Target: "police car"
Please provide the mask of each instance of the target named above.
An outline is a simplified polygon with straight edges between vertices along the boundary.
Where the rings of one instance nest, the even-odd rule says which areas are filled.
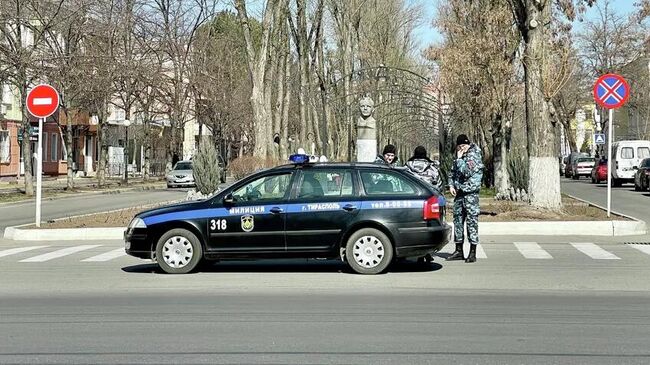
[[[353,270],[362,274],[376,274],[385,271],[394,259],[425,256],[436,252],[448,243],[452,228],[444,221],[445,199],[434,187],[406,171],[385,165],[366,163],[311,163],[308,155],[292,155],[290,164],[261,171],[242,179],[210,199],[162,207],[137,214],[124,233],[126,253],[136,257],[154,259],[165,272],[174,274],[187,273],[196,269],[202,260],[217,260],[263,258],[339,258],[348,263]]]

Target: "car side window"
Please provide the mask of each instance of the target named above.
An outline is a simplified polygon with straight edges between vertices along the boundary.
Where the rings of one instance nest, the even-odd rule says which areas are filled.
[[[308,171],[303,171],[303,177],[298,188],[297,197],[303,199],[329,197],[345,197],[353,195],[353,187],[351,170],[310,170]]]
[[[624,159],[630,159],[634,158],[634,149],[631,147],[623,147],[621,150],[621,158]]]
[[[282,199],[285,195],[288,189],[291,178],[291,173],[285,173],[287,174],[272,175],[258,178],[234,191],[232,194],[235,202],[262,202]]]
[[[650,157],[650,148],[646,147],[638,147],[637,150],[637,154],[639,159],[644,159]]]
[[[416,193],[416,188],[405,178],[393,173],[383,172],[361,172],[361,177],[365,190],[368,195],[389,195],[387,194],[396,195],[404,195]]]

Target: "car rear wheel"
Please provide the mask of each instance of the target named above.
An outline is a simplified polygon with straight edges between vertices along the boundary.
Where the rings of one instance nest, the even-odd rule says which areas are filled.
[[[393,247],[389,238],[379,230],[371,228],[364,228],[357,231],[350,236],[347,242],[346,249],[346,256],[349,266],[358,273],[363,274],[377,274],[383,272],[388,267],[392,260],[393,256]]]
[[[202,247],[198,238],[191,232],[185,229],[172,229],[164,234],[158,241],[156,248],[156,254],[157,262],[163,271],[172,274],[184,274],[193,271],[202,260]]]

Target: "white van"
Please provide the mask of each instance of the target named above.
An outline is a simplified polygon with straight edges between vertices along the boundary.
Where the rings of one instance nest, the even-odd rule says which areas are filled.
[[[644,158],[650,157],[650,141],[642,140],[627,140],[625,141],[619,141],[612,144],[612,171],[610,175],[612,176],[614,186],[619,186],[624,183],[633,183],[636,170]]]

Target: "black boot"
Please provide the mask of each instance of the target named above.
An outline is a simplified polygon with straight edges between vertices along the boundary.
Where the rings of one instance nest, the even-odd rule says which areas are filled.
[[[465,261],[467,263],[472,263],[476,262],[476,246],[478,245],[472,244],[470,246],[470,251],[468,257]]]
[[[458,243],[457,241],[455,251],[448,257],[447,257],[446,261],[461,260],[465,259],[464,258],[463,248],[463,244],[462,242]]]

